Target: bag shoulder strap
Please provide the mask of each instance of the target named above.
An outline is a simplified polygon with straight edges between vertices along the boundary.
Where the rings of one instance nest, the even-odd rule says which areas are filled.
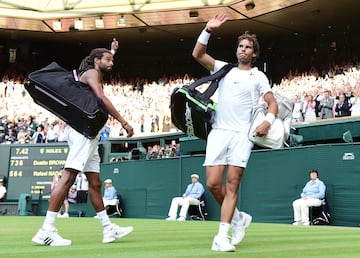
[[[255,84],[251,89],[251,93],[250,91],[251,95],[252,103],[253,107],[257,106],[258,104],[255,99]],[[251,69],[250,76],[254,75],[254,74],[259,70],[255,67]]]
[[[189,90],[193,91],[199,86],[206,82],[211,81],[213,82],[209,85],[209,87],[200,95],[206,99],[210,98],[215,92],[217,90],[218,86],[218,82],[233,68],[237,66],[237,64],[229,63],[225,65],[224,65],[220,70],[215,73],[208,76],[203,77],[195,81],[188,86]]]

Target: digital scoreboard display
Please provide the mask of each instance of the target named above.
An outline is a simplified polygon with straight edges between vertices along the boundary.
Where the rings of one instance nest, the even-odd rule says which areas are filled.
[[[39,194],[42,193],[44,199],[48,199],[50,196],[51,184],[54,175],[61,175],[61,170],[65,163],[68,151],[68,145],[52,145],[40,144],[37,146],[28,146],[24,145],[11,147],[7,189],[7,200],[17,200],[22,193],[30,193],[35,200],[39,198]]]

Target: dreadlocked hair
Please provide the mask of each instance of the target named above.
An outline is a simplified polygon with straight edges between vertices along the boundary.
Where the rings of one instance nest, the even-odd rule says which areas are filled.
[[[89,55],[83,59],[78,69],[78,74],[81,74],[90,69],[92,69],[96,66],[94,66],[94,62],[95,58],[101,59],[102,58],[104,53],[108,53],[111,54],[111,53],[108,49],[104,48],[95,48],[97,49],[93,49]]]
[[[256,60],[256,59],[260,57],[260,46],[258,41],[257,38],[256,34],[251,34],[250,32],[246,31],[245,32],[245,33],[239,36],[238,39],[237,46],[239,45],[241,41],[245,39],[253,43],[253,46],[254,52],[256,55],[256,57],[252,59],[253,64]]]

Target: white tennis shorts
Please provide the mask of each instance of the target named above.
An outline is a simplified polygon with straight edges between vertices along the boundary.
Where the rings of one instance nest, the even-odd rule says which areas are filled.
[[[248,127],[244,126],[243,130],[239,131],[235,131],[222,129],[212,129],[207,139],[206,154],[204,166],[223,165],[231,165],[246,168],[247,163],[250,156],[253,145],[248,138]]]
[[[99,135],[93,139],[89,139],[84,136],[68,125],[65,129],[64,138],[67,142],[69,146],[69,152],[65,164],[64,168],[69,168],[77,170],[83,172],[100,172],[100,157],[98,151]]]

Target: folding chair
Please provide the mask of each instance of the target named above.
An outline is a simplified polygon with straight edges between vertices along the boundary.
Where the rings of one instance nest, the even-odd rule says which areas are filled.
[[[329,225],[330,223],[330,216],[331,218],[329,206],[325,197],[322,201],[322,202],[321,206],[313,207],[314,206],[309,207],[309,212],[310,224],[313,225]]]
[[[116,216],[121,217],[123,212],[123,208],[122,197],[120,194],[117,194],[117,200],[115,205],[108,205],[106,208],[107,214],[110,216]]]
[[[191,220],[206,220],[208,215],[207,208],[206,209],[205,192],[199,199],[200,203],[197,205],[190,205],[188,210],[188,214]]]

